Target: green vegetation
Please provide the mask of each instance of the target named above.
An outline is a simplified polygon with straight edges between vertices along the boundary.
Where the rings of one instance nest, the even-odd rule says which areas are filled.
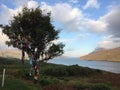
[[[48,63],[39,63],[40,68],[39,69],[40,71],[39,80],[37,84],[34,84],[33,79],[33,78],[28,75],[30,67],[27,60],[24,65],[22,65],[20,60],[16,59],[8,58],[0,58],[0,83],[1,85],[2,76],[2,72],[3,68],[6,68],[5,85],[4,87],[0,87],[0,90],[119,90],[120,88],[120,74],[114,74],[106,72],[100,70],[96,70],[85,67],[86,68],[81,67],[77,65],[66,66],[64,65],[59,65]]]
[[[35,63],[31,63],[34,68],[34,77],[33,75],[34,80],[38,81],[39,74],[38,71],[37,60],[40,59],[42,60],[40,61],[47,61],[50,59],[52,59],[58,56],[60,56],[64,53],[63,49],[65,45],[61,42],[57,43],[53,42],[53,41],[58,39],[59,37],[59,35],[58,35],[60,31],[55,28],[52,23],[51,14],[51,13],[46,11],[46,15],[44,12],[46,10],[42,10],[38,7],[33,9],[34,8],[30,8],[24,7],[21,12],[20,12],[11,19],[9,24],[7,25],[1,25],[2,29],[2,31],[9,39],[5,44],[9,46],[12,46],[21,50],[22,50],[22,62],[24,65],[25,53],[26,53],[31,61]]]
[[[37,85],[31,84],[29,82],[29,84],[25,82],[22,80],[18,79],[11,75],[6,75],[5,82],[5,86],[4,87],[0,87],[0,90],[40,90],[40,89]],[[2,77],[3,76],[0,76],[0,81]]]

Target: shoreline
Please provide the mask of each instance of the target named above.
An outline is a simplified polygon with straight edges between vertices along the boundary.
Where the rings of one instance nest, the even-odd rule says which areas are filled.
[[[113,60],[115,61],[111,60],[95,60],[85,59],[81,59],[79,60],[83,60],[94,61],[101,61],[112,62],[119,62],[120,64],[120,60]]]

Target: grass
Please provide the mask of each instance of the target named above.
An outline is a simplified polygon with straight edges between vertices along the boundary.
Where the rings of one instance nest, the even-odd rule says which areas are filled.
[[[11,75],[6,75],[5,79],[5,83],[4,87],[0,87],[0,90],[40,90],[40,88],[36,87],[36,85],[30,83],[26,83],[24,80],[18,79],[14,77]],[[0,77],[0,81],[2,79],[1,75]]]
[[[33,78],[28,75],[29,71],[29,65],[27,60],[24,65],[22,65],[20,60],[16,59],[8,58],[0,58],[0,86],[1,84],[2,76],[2,72],[3,68],[6,68],[5,85],[4,87],[0,87],[0,90],[120,90],[120,74],[115,74],[94,69],[79,67],[81,66],[75,65],[67,66],[63,65],[59,65],[48,63],[39,63],[40,71],[39,80],[37,84],[34,84],[33,82]]]

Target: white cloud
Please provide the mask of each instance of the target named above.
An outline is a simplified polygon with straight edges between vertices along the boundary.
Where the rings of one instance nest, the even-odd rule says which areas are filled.
[[[2,28],[0,28],[0,50],[3,49],[9,48],[7,47],[9,46],[5,45],[5,42],[9,40],[7,36],[6,35],[2,33]]]
[[[66,39],[67,38],[55,40],[52,42],[57,43],[61,43],[59,42],[67,43],[68,44],[73,43],[79,39],[76,37],[72,38]]]
[[[68,2],[74,3],[78,3],[80,1],[76,0],[71,0]]]
[[[87,19],[86,22],[87,28],[88,30],[93,32],[102,33],[106,31],[107,29],[107,23],[99,19],[97,20]]]
[[[38,6],[38,2],[31,0],[29,2],[28,0],[27,7],[30,8],[37,8]]]
[[[12,4],[15,5],[17,7],[25,6],[28,2],[29,0],[10,0],[14,3]],[[34,0],[31,0],[32,1]]]
[[[23,6],[27,6],[29,8],[34,8],[38,7],[38,2],[34,0],[10,0],[13,2],[13,6],[14,4],[16,8],[23,7]]]
[[[2,28],[0,28],[0,43],[6,43],[4,42],[8,40],[8,37],[4,34],[2,32]]]
[[[105,27],[105,23],[101,21],[95,21],[90,19],[86,19],[84,16],[84,15],[80,9],[75,7],[72,7],[70,4],[66,3],[58,3],[52,6],[47,4],[48,3],[42,2],[41,1],[41,5],[40,5],[42,10],[44,10],[51,11],[53,20],[58,22],[62,25],[64,30],[66,31],[70,31],[68,32],[72,31],[76,32],[77,31],[83,30],[83,28],[87,27],[89,30],[96,31],[97,28],[97,31],[103,31]],[[17,13],[21,11],[23,6],[20,6],[14,9],[11,9],[4,5],[0,6],[2,7],[2,12],[0,12],[1,14],[0,19],[1,19],[0,23],[4,24],[8,24],[8,22],[12,17],[12,16],[17,14]],[[38,7],[38,3],[36,1],[30,0],[32,1],[28,1],[26,4],[27,7],[30,8],[34,8]],[[93,26],[95,25],[96,27],[95,28]],[[101,26],[99,27],[97,27],[97,26]]]
[[[81,34],[77,33],[79,34],[76,34],[76,36],[72,36],[68,38],[64,38],[55,40],[52,42],[57,43],[58,43],[62,42],[69,45],[73,45],[72,44],[77,42],[83,39],[84,39],[89,36],[89,33]]]
[[[105,37],[104,36],[103,40],[98,43],[98,48],[112,49],[113,48],[120,47],[120,17],[119,19],[120,13],[120,6],[115,6],[117,7],[113,7],[111,10],[110,9],[108,13],[102,16],[96,20],[95,20],[88,18],[84,18],[84,22],[86,26],[85,28],[90,32],[93,31],[91,32],[102,33],[109,35]]]
[[[25,6],[27,6],[29,8],[34,8],[38,7],[38,3],[36,1],[30,0],[31,1],[26,2],[28,3],[22,4],[23,6],[20,6],[14,9],[10,8],[9,9],[6,5],[2,4],[0,7],[1,9],[0,16],[1,14],[0,19],[0,24],[9,24],[9,21],[13,19],[12,18],[13,16],[18,14],[18,12],[21,12],[24,5]],[[21,4],[20,3],[20,5],[21,5]]]
[[[51,11],[53,20],[58,22],[63,26],[63,30],[71,32],[69,31],[77,32],[75,31],[85,30],[85,29],[89,31],[90,33],[91,31],[94,32],[99,33],[108,32],[109,35],[111,35],[113,36],[109,38],[112,40],[109,40],[103,39],[103,41],[99,42],[99,47],[107,47],[108,44],[110,48],[111,47],[116,46],[114,47],[120,46],[119,42],[120,42],[118,39],[116,41],[116,38],[119,38],[120,36],[120,17],[119,19],[120,13],[120,6],[115,8],[114,8],[105,15],[101,17],[96,20],[95,20],[85,17],[83,12],[78,8],[74,7],[71,5],[67,3],[57,3],[53,5],[49,5],[45,2],[41,2],[41,5],[40,5],[43,10],[46,9],[48,10],[46,11]],[[8,24],[10,19],[12,19],[13,15],[15,15],[23,9],[21,8],[25,5],[29,8],[34,8],[38,7],[38,2],[33,0],[28,1],[26,0],[25,2],[22,0],[20,5],[18,2],[19,6],[13,9],[7,7],[6,5],[2,4],[0,7],[1,10],[0,15],[0,24]],[[99,2],[98,4],[97,0],[88,0],[88,1],[84,7],[84,9],[91,8],[99,8]],[[63,39],[62,41],[67,43],[73,41],[77,40],[77,38],[73,38],[75,39]],[[73,1],[77,1],[79,0],[75,0]],[[16,4],[17,6],[17,3]]]
[[[103,40],[99,42],[98,47],[99,48],[112,49],[110,48],[120,47],[120,17],[119,19],[120,13],[120,6],[115,6],[117,7],[113,7],[111,10],[110,9],[108,13],[102,16],[96,20],[90,19],[86,19],[85,21],[86,25],[86,29],[91,32],[92,30],[92,32],[101,33],[103,33],[109,35],[104,38],[103,39]]]
[[[58,3],[52,6],[47,4],[48,3],[42,2],[41,5],[42,10],[44,10],[51,11],[53,20],[57,21],[58,22],[62,25],[64,30],[66,31],[73,32],[80,31],[86,29],[93,32],[102,32],[106,30],[106,28],[107,24],[105,22],[98,19],[99,20],[94,20],[86,18],[83,13],[79,8],[73,7],[69,4],[67,3]]]
[[[46,10],[47,8],[47,11],[51,11],[53,20],[54,20],[60,23],[61,24],[62,24],[64,30],[66,31],[73,32],[80,31],[86,29],[91,32],[91,31],[94,32],[102,32],[106,30],[107,24],[103,21],[99,19],[97,20],[93,20],[85,17],[83,13],[79,8],[73,7],[69,4],[67,3],[58,3],[52,6],[47,4],[48,3],[42,2],[41,5],[42,10]]]
[[[107,29],[108,29],[108,33],[113,35],[113,37],[120,37],[120,17],[119,19],[120,15],[120,6],[116,7],[114,7],[111,11],[102,17],[100,19],[104,21],[108,24]]]
[[[101,48],[110,49],[120,47],[120,38],[112,38],[112,35],[104,37],[102,41],[98,43],[98,47]]]
[[[62,25],[64,28],[64,30],[75,31],[79,31],[82,27],[82,23],[83,25],[82,21],[84,17],[84,16],[81,10],[77,8],[72,7],[70,4],[66,3],[58,3],[52,6],[49,5],[44,2],[42,2],[41,7],[43,10],[46,9],[49,11],[51,11],[52,15],[52,17],[53,19],[61,24],[62,24]]]
[[[0,24],[5,24],[3,25],[9,24],[9,21],[13,19],[12,18],[13,16],[18,14],[18,12],[21,12],[24,5],[25,6],[27,6],[29,8],[34,8],[38,7],[38,3],[36,1],[30,0],[30,1],[27,0],[23,1],[25,0],[19,1],[21,0],[17,1],[22,3],[16,3],[15,1],[16,5],[19,4],[15,9],[9,8],[5,5],[3,4],[1,4],[0,9],[1,9],[0,14]],[[10,48],[12,47],[8,48],[6,44],[5,46],[5,41],[8,41],[8,37],[2,33],[2,29],[0,27],[0,48],[2,48],[6,49],[7,48],[8,49],[12,49]],[[27,3],[24,2],[29,1]],[[23,6],[21,6],[22,4]]]
[[[83,9],[94,8],[98,9],[100,5],[99,4],[97,0],[88,0],[84,7],[83,8]]]
[[[120,47],[120,42],[108,41],[103,41],[99,43],[99,46],[100,48],[111,49],[115,48]]]
[[[100,47],[104,48],[109,49],[117,47],[120,47],[120,17],[119,19],[120,13],[120,6],[116,6],[118,7],[115,7],[108,12],[107,14],[100,18],[100,20],[101,20],[107,23],[107,34],[110,35],[104,38],[103,39],[100,43],[99,41],[99,47]]]
[[[0,15],[1,13],[0,20],[0,24],[8,24],[10,19],[12,16],[14,11],[12,10],[14,9],[11,9],[6,6],[2,4],[0,7],[1,9]]]

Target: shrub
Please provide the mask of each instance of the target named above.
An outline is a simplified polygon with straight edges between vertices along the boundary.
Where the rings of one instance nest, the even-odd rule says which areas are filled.
[[[93,70],[89,68],[85,68],[84,66],[84,68],[77,65],[71,65],[73,66],[69,66],[67,70],[68,71],[68,75],[71,76],[88,76],[94,74],[94,70]]]
[[[90,90],[111,90],[110,86],[109,86],[106,84],[97,84],[92,86],[91,86]]]
[[[54,67],[56,68],[53,67],[51,68],[49,68],[44,71],[45,76],[46,75],[57,76],[55,77],[63,76],[67,76],[67,73],[66,68],[62,67]]]
[[[23,69],[22,71],[22,69],[18,71],[16,76],[19,77],[21,77],[28,80],[31,80],[32,78],[29,74],[29,70],[27,70]]]
[[[46,79],[40,79],[39,83],[43,86],[49,85],[51,83],[50,80]]]
[[[52,78],[44,77],[40,79],[39,83],[43,86],[44,86],[52,84],[58,84],[59,82],[59,80],[55,78]]]
[[[88,90],[89,86],[85,85],[81,83],[79,83],[74,86],[75,90]]]
[[[85,67],[81,67],[77,65],[72,65],[70,66],[66,66],[56,67],[52,67],[44,69],[44,71],[42,71],[43,74],[48,75],[59,77],[64,76],[64,77],[67,76],[88,76],[92,75],[96,73],[97,73],[101,72],[98,70],[94,70],[86,67],[85,69]]]

